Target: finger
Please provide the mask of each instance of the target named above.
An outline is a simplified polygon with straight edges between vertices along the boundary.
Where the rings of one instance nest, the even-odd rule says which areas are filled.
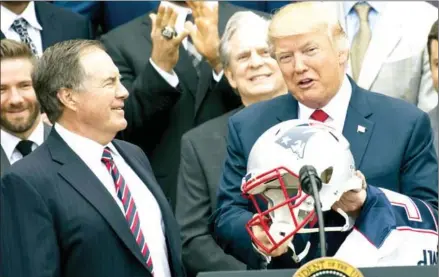
[[[169,26],[174,27],[175,27],[176,22],[178,15],[178,13],[176,11],[172,10],[169,20]]]
[[[156,25],[155,23],[156,28],[162,29],[160,28],[162,28],[162,24],[163,18],[166,8],[164,6],[160,5],[158,9],[157,15],[156,18]]]
[[[177,36],[175,40],[176,44],[180,44],[184,38],[185,38],[189,35],[189,31],[185,29],[183,29],[182,32],[180,32]]]
[[[163,18],[162,23],[162,27],[170,26],[169,23],[170,17],[173,11],[173,9],[169,7],[166,7]]]
[[[191,11],[192,9],[192,14],[194,18],[195,19],[201,15],[202,4],[203,5],[205,4],[200,1],[193,1],[192,4]]]
[[[186,29],[190,34],[194,34],[194,33],[197,29],[195,25],[191,22],[190,21],[186,21],[184,25],[184,29]]]
[[[186,1],[187,6],[192,10],[193,10],[197,2],[198,1]]]
[[[150,16],[149,17],[151,20],[152,27],[151,34],[155,32],[156,26],[156,21],[157,15],[153,13],[152,13],[148,15]]]

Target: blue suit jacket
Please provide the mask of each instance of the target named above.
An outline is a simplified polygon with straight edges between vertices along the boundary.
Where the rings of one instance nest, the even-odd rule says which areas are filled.
[[[428,115],[411,104],[404,101],[368,91],[359,87],[350,79],[352,86],[352,93],[342,134],[349,140],[357,168],[365,175],[368,183],[377,186],[390,189],[428,202],[437,209],[438,191],[438,168],[437,159],[433,143],[433,136]],[[241,196],[240,188],[242,179],[246,172],[246,167],[248,156],[253,145],[260,135],[279,122],[298,118],[298,103],[290,93],[267,101],[251,105],[230,118],[227,155],[218,191],[218,207],[211,219],[211,226],[218,242],[224,249],[226,253],[230,253],[245,263],[251,268],[260,268],[260,259],[252,247],[250,238],[244,226],[251,218],[255,212],[253,205]],[[356,132],[359,125],[366,127],[366,133]],[[272,264],[276,264],[275,258]]]

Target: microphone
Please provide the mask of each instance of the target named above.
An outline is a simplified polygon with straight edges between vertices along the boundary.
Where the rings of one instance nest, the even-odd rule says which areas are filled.
[[[299,172],[299,179],[303,192],[309,195],[314,198],[315,206],[315,211],[317,215],[318,220],[319,232],[320,243],[321,257],[326,257],[326,242],[325,238],[324,225],[323,214],[321,208],[321,204],[320,200],[319,193],[322,187],[322,181],[318,175],[316,170],[313,166],[309,165],[304,165]]]

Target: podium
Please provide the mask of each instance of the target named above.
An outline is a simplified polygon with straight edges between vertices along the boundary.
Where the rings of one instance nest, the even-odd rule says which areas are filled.
[[[360,268],[361,273],[366,277],[438,277],[438,266],[437,265],[433,266],[424,266],[394,267],[388,267],[366,268]],[[296,270],[291,269],[289,270],[275,270],[243,271],[235,271],[213,272],[209,272],[199,273],[196,277],[292,277]]]

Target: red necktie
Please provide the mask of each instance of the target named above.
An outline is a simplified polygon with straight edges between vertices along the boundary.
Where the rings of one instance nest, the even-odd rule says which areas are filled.
[[[318,109],[314,111],[310,117],[310,118],[320,122],[324,122],[328,119],[329,115],[322,110],[320,109]]]
[[[123,177],[119,172],[114,162],[109,148],[107,146],[104,150],[103,155],[101,160],[105,165],[110,173],[114,181],[118,198],[120,199],[123,205],[125,213],[125,217],[129,227],[136,241],[139,246],[148,268],[152,275],[154,276],[154,272],[153,267],[151,256],[145,239],[140,226],[140,222],[135,203],[132,197],[128,187]]]

